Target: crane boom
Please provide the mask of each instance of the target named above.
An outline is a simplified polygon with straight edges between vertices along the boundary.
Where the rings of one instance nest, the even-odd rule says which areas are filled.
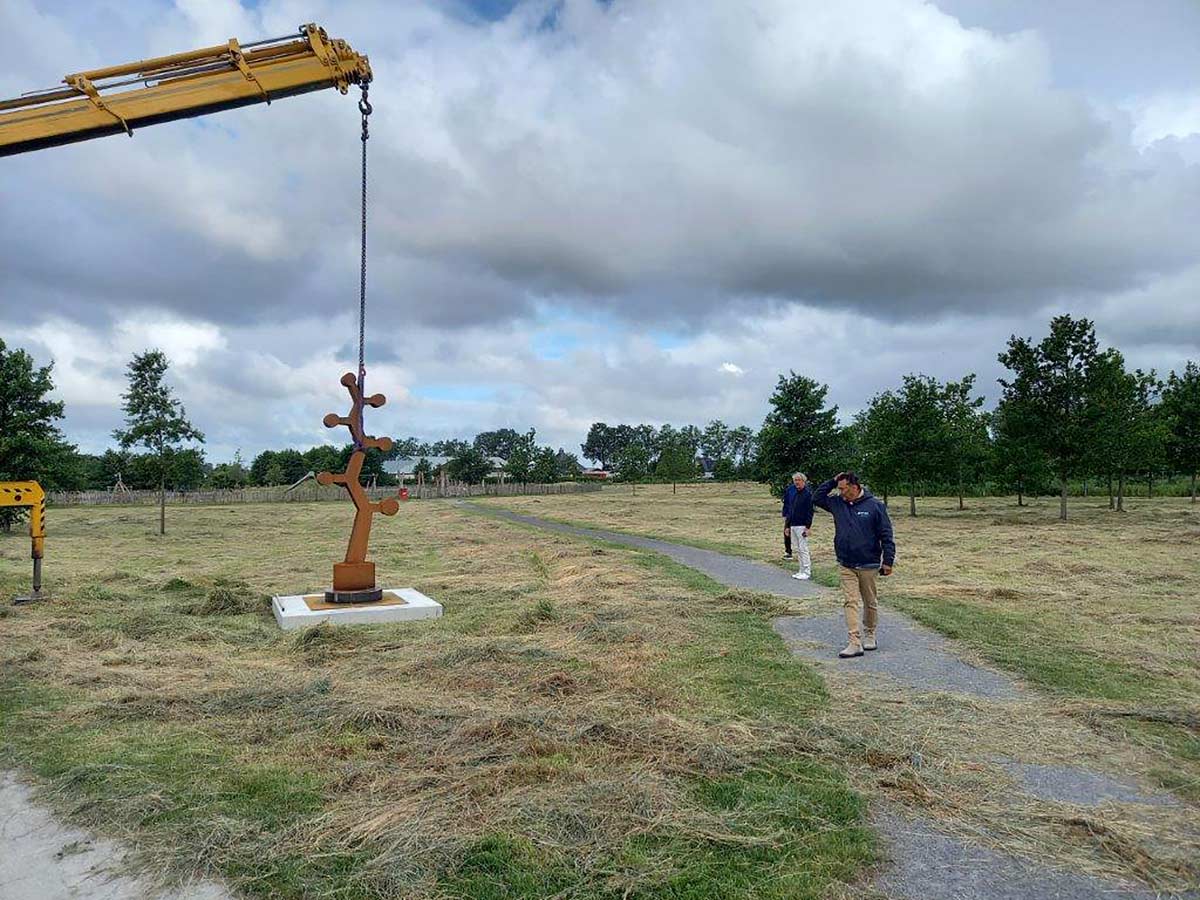
[[[355,52],[344,40],[329,38],[323,28],[310,24],[300,27],[299,35],[263,40],[244,45],[231,38],[227,44],[69,75],[62,80],[66,86],[33,92],[0,103],[0,157],[120,133],[131,134],[134,127],[182,119],[327,88],[346,93],[350,84],[368,84],[372,76],[368,58]]]

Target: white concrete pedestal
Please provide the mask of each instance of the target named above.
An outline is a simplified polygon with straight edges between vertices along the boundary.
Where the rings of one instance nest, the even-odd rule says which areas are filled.
[[[440,604],[413,588],[385,589],[383,598],[377,602],[358,604],[325,604],[323,593],[304,595],[276,596],[272,598],[272,610],[281,630],[293,630],[324,622],[332,624],[382,624],[440,617],[444,611]]]

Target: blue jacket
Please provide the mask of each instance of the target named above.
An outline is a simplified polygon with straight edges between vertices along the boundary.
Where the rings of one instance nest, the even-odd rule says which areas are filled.
[[[882,564],[894,565],[895,549],[892,526],[885,505],[865,489],[857,501],[850,503],[838,495],[829,496],[837,483],[831,479],[815,488],[814,503],[832,514],[835,525],[834,545],[836,558],[841,565],[850,568],[875,568]]]
[[[803,491],[798,491],[794,483],[789,483],[784,491],[782,513],[786,525],[793,526],[811,527],[814,513],[814,502],[812,489],[806,485]]]

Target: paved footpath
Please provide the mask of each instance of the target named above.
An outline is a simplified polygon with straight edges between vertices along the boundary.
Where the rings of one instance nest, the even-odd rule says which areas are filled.
[[[915,818],[888,803],[874,802],[870,821],[885,842],[892,862],[880,870],[873,886],[895,900],[1152,900],[1169,896],[1118,882],[1053,869],[1036,862],[967,843],[942,831],[929,819]],[[882,610],[880,630],[888,635],[887,646],[855,660],[837,661],[836,653],[846,642],[842,614],[779,618],[773,626],[794,653],[822,667],[836,666],[885,675],[918,690],[967,694],[998,703],[1021,698],[1023,689],[1005,674],[975,666],[957,656],[950,641],[893,610]],[[810,597],[822,592],[818,585],[793,579],[787,571],[772,565],[646,537],[558,523],[471,503],[459,504],[470,511],[566,535],[599,540],[655,551],[704,573],[723,585],[792,597]],[[1142,796],[1138,784],[1121,782],[1083,768],[1029,766],[1007,765],[1033,795],[1040,791],[1049,799],[1086,805],[1112,797],[1137,796],[1147,804],[1176,802],[1168,795]],[[1200,893],[1189,893],[1186,900],[1200,900]]]
[[[216,884],[209,882],[194,884],[173,890],[161,890],[151,881],[125,874],[126,851],[118,844],[61,824],[48,810],[36,802],[31,788],[11,773],[0,772],[0,900],[233,900],[232,895]]]

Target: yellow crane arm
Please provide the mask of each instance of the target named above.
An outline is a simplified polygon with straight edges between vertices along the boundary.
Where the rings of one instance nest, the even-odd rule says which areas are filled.
[[[332,87],[346,94],[350,84],[368,84],[372,76],[368,58],[355,52],[344,40],[329,38],[323,28],[310,24],[300,27],[299,35],[264,40],[242,45],[232,38],[227,44],[69,75],[63,79],[64,87],[32,92],[0,103],[0,157],[117,133],[132,134],[132,128],[191,117]]]

